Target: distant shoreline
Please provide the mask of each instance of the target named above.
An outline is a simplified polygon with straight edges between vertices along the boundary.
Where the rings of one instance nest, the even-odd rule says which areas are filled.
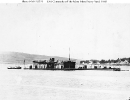
[[[92,66],[90,65],[95,66],[93,65],[98,66],[130,66],[130,64],[85,64],[83,65],[87,65]]]

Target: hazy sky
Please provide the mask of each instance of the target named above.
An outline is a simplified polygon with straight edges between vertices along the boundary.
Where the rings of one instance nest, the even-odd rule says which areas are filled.
[[[130,57],[130,4],[0,4],[0,51],[13,51],[29,53],[36,54],[48,55],[68,57],[69,53],[69,46],[71,50],[71,57],[81,59],[105,59],[123,57]]]

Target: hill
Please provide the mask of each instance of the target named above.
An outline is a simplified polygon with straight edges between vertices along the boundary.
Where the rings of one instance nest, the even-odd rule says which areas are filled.
[[[18,52],[2,52],[0,55],[0,63],[4,63],[15,64],[23,64],[24,63],[24,59],[26,64],[31,64],[33,60],[42,60],[46,59],[55,58],[55,60],[64,60],[62,61],[68,60],[68,58],[55,56],[50,56],[42,55],[30,54]],[[78,59],[71,59],[76,61]]]

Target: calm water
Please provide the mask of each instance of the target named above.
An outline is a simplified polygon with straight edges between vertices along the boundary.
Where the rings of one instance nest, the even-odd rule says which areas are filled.
[[[35,70],[30,70],[6,69],[8,65],[0,65],[0,100],[127,100],[130,96],[130,71],[124,71],[120,72],[112,71],[55,71]],[[124,67],[124,68],[129,69],[128,67]]]

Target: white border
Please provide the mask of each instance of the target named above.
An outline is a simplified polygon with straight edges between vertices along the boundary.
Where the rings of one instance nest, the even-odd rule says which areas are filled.
[[[130,0],[107,0],[107,3],[130,3]],[[0,0],[0,3],[23,3],[22,0]],[[42,0],[45,1],[40,3],[46,3],[48,1],[46,0]],[[29,0],[25,0],[27,1]],[[96,0],[97,1],[99,0]],[[100,0],[100,1],[101,1],[102,0]],[[29,1],[29,3],[30,3],[30,2]],[[94,0],[93,0],[93,1],[94,1]]]

